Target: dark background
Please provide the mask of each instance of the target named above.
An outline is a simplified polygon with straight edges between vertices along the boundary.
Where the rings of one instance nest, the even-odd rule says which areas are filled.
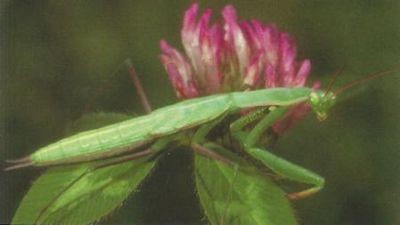
[[[153,105],[157,108],[176,102],[174,94],[159,60],[159,40],[163,38],[181,49],[180,40],[180,31],[183,14],[192,1],[130,0],[98,1],[11,1],[1,0],[0,122],[0,166],[5,159],[20,157],[62,137],[66,126],[87,112],[107,111],[143,114],[142,109],[125,67],[117,68],[126,58],[131,58],[142,80]],[[328,182],[326,188],[316,196],[293,204],[302,225],[391,225],[400,224],[400,112],[400,72],[396,74],[372,81],[353,89],[342,96],[327,121],[320,123],[311,115],[279,141],[275,149],[279,154],[324,176]],[[217,19],[222,6],[230,2],[235,5],[241,18],[257,18],[267,23],[273,22],[297,38],[300,58],[309,57],[313,64],[312,80],[321,80],[326,85],[330,78],[340,67],[345,66],[345,70],[338,82],[338,86],[373,72],[389,68],[400,63],[400,1],[347,0],[329,1],[260,0],[256,1],[211,1],[200,1],[202,8],[213,7]],[[148,180],[139,194],[131,198],[105,222],[110,223],[130,223],[137,221],[156,224],[161,221],[179,224],[198,224],[202,217],[193,189],[190,153],[182,151],[165,157],[152,178]],[[38,169],[26,169],[12,172],[0,172],[0,224],[9,222],[23,196],[42,171]]]

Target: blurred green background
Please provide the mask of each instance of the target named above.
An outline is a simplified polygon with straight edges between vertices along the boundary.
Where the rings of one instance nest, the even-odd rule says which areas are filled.
[[[154,107],[158,108],[177,101],[159,59],[159,40],[163,38],[181,49],[180,40],[180,30],[183,13],[192,1],[131,0],[61,1],[11,1],[1,0],[1,4],[0,127],[0,161],[20,157],[62,137],[66,126],[88,112],[109,111],[142,114],[142,109],[125,67],[117,68],[126,58],[131,58],[142,80]],[[279,141],[275,150],[279,154],[324,176],[328,182],[326,188],[316,196],[294,203],[301,225],[400,225],[400,90],[400,72],[396,74],[379,79],[353,89],[342,96],[339,103],[326,122],[320,123],[311,115]],[[338,86],[372,72],[390,68],[400,62],[400,1],[380,0],[297,1],[293,0],[215,1],[200,1],[202,8],[213,7],[217,19],[220,10],[227,2],[235,5],[241,18],[257,18],[267,23],[276,23],[281,29],[289,32],[297,39],[300,58],[309,57],[313,64],[312,80],[320,80],[325,84],[340,67],[345,66],[345,71],[338,81]],[[135,221],[145,224],[204,224],[203,215],[197,202],[193,187],[190,153],[181,151],[169,155],[163,159],[157,170],[136,196],[129,198],[122,207],[111,215],[104,223],[131,223]],[[0,172],[0,223],[9,223],[19,203],[31,184],[43,170],[37,169],[27,169],[9,172]]]

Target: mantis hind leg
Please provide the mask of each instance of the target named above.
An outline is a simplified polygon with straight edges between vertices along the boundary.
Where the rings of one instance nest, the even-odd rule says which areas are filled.
[[[149,100],[145,92],[142,84],[138,76],[131,60],[131,59],[127,58],[129,59],[125,60],[125,64],[127,65],[131,79],[136,89],[136,91],[141,101],[143,107],[147,115],[148,114],[152,112],[152,108]]]
[[[192,147],[193,150],[198,153],[207,157],[220,161],[229,165],[233,165],[234,163],[230,160],[226,158],[218,153],[212,150],[208,147],[205,146],[207,145],[193,144]],[[216,146],[215,144],[214,147]],[[210,142],[209,144],[211,144]]]
[[[325,182],[324,178],[315,173],[295,164],[288,161],[282,158],[277,156],[266,150],[261,149],[259,148],[252,147],[248,148],[245,148],[245,150],[248,154],[262,162],[265,166],[269,168],[273,171],[278,175],[283,178],[302,183],[313,185],[313,187],[299,192],[291,193],[287,194],[287,198],[295,200],[305,198],[311,195],[316,193],[323,188]]]
[[[146,114],[147,114],[151,113],[152,109],[150,102],[145,92],[142,84],[138,76],[134,67],[131,59],[129,58],[128,58],[125,60],[119,65],[116,68],[112,73],[111,77],[112,76],[116,75],[123,65],[125,65],[128,69],[129,75],[139,97],[144,110]],[[88,113],[92,111],[92,107],[91,107],[95,102],[96,99],[100,97],[98,93],[96,94],[91,96],[91,97],[86,105],[84,109],[83,114]],[[104,89],[103,84],[101,89]],[[110,88],[108,85],[105,87]]]

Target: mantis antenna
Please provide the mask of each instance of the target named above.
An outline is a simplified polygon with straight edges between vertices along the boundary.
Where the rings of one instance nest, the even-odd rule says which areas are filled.
[[[365,77],[355,80],[343,86],[335,91],[334,94],[336,96],[342,93],[352,87],[365,82],[388,74],[399,71],[399,65],[395,65],[394,68],[382,71],[377,72],[370,74]]]
[[[333,86],[336,82],[338,77],[340,76],[338,75],[341,75],[343,71],[345,66],[342,66],[334,75],[329,84],[328,85],[328,86],[324,94],[325,95],[330,92]]]

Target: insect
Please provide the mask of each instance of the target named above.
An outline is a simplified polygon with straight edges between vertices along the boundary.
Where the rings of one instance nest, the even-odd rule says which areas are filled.
[[[8,162],[14,164],[5,170],[11,170],[24,167],[33,166],[38,167],[78,163],[112,158],[111,164],[157,154],[171,144],[175,144],[191,147],[194,151],[212,158],[229,163],[224,157],[206,147],[213,141],[208,138],[208,134],[225,119],[232,115],[236,115],[242,110],[251,108],[255,110],[233,121],[229,121],[229,133],[241,146],[243,151],[282,177],[290,180],[313,185],[311,188],[286,195],[291,199],[298,199],[306,197],[319,191],[324,185],[324,179],[315,173],[283,159],[262,148],[258,144],[265,131],[272,126],[275,122],[284,117],[290,107],[297,104],[306,102],[310,104],[318,119],[323,120],[327,118],[328,112],[335,104],[336,96],[345,90],[364,81],[378,77],[393,71],[389,70],[370,75],[366,78],[355,81],[339,89],[334,92],[330,91],[333,81],[327,91],[319,91],[304,87],[298,88],[274,88],[243,92],[235,92],[202,97],[183,101],[154,111],[149,114],[97,129],[87,131],[68,137],[44,147],[26,157]],[[256,123],[249,132],[244,130],[248,125]]]

